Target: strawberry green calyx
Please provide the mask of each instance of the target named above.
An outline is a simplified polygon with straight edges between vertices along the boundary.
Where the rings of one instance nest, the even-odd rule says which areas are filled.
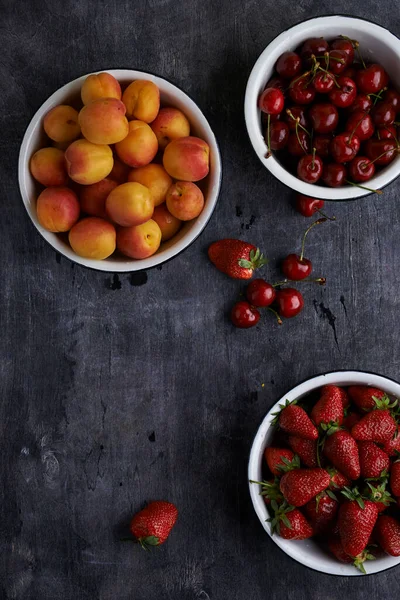
[[[249,260],[243,259],[243,258],[238,260],[238,265],[243,268],[255,270],[258,268],[260,268],[268,263],[268,259],[264,257],[259,248],[255,250],[251,250],[249,254]]]
[[[327,435],[325,436],[329,436],[338,431],[342,429],[343,429],[336,421],[334,422],[332,421],[327,424],[325,423],[321,423],[320,426],[321,430]]]
[[[369,489],[365,494],[368,499],[374,502],[382,504],[386,506],[390,506],[390,503],[395,503],[396,501],[391,495],[387,488],[387,479],[382,483],[375,487],[367,480],[367,485]]]
[[[388,395],[385,395],[380,398],[373,396],[372,397],[375,403],[373,410],[385,410],[394,408],[398,406],[398,399],[394,399],[393,402],[391,400]]]
[[[249,482],[253,484],[257,484],[261,486],[260,494],[270,500],[272,506],[272,501],[278,502],[282,502],[284,499],[279,487],[279,481],[277,477],[273,482],[265,481],[259,481],[249,480]]]
[[[271,422],[271,426],[274,426],[279,424],[279,417],[282,410],[290,405],[294,405],[297,404],[297,400],[290,401],[286,398],[285,404],[279,404],[279,410],[271,415],[275,417],[274,418]]]
[[[341,491],[341,492],[348,500],[352,501],[356,501],[359,506],[363,511],[365,507],[364,500],[359,491],[356,487],[352,489],[349,488],[345,486]]]
[[[292,529],[292,526],[287,516],[287,513],[293,511],[295,507],[288,505],[286,501],[279,507],[275,500],[271,500],[271,507],[274,512],[274,517],[270,517],[267,521],[271,526],[271,534],[280,533],[280,522],[282,521],[288,529]]]
[[[160,541],[158,537],[154,536],[148,536],[146,537],[137,539],[138,542],[144,550],[149,550],[153,547],[159,546],[160,545]]]
[[[292,460],[288,460],[286,457],[282,457],[281,461],[285,464],[280,465],[276,468],[280,471],[284,473],[301,467],[299,455],[295,454]]]
[[[364,562],[367,560],[374,560],[377,558],[367,549],[366,548],[363,552],[356,557],[355,558],[353,562],[353,565],[364,574],[367,574],[364,566]]]

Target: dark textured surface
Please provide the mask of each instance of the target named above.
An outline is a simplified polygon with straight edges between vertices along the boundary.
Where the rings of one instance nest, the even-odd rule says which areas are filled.
[[[366,369],[399,379],[398,292],[399,251],[398,182],[386,189],[384,195],[329,208],[339,219],[309,235],[308,254],[314,261],[316,273],[328,276],[327,288],[311,287],[305,291],[307,305],[302,315],[279,328],[267,314],[256,329],[245,333],[231,328],[225,314],[238,295],[240,285],[217,272],[207,261],[205,250],[217,237],[238,236],[260,245],[275,265],[276,260],[297,248],[306,221],[290,207],[291,193],[266,172],[252,151],[245,132],[242,110],[245,84],[252,65],[266,44],[284,28],[302,19],[331,11],[349,12],[349,2],[274,2],[270,0],[177,1],[49,1],[23,2],[1,0],[0,114],[1,134],[1,265],[0,308],[2,360],[0,366],[0,598],[20,600],[70,600],[287,599],[390,598],[400,594],[399,573],[395,570],[371,578],[335,579],[312,572],[291,561],[268,539],[252,509],[246,483],[246,464],[252,438],[268,407],[298,381],[321,372],[342,368]],[[224,171],[222,194],[213,218],[203,235],[175,260],[140,277],[108,275],[78,268],[56,254],[37,234],[27,218],[19,194],[16,175],[18,152],[24,130],[35,110],[58,86],[89,71],[113,67],[140,68],[165,76],[188,91],[204,109],[220,141]],[[147,500],[164,498],[176,503],[181,513],[169,543],[151,554],[119,540],[129,517]],[[350,12],[376,20],[400,35],[399,11],[397,1],[356,0]]]

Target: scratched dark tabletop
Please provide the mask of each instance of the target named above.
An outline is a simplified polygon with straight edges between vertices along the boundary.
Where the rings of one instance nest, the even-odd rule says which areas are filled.
[[[215,270],[206,257],[207,244],[222,237],[237,237],[259,244],[272,261],[264,274],[274,280],[280,275],[275,265],[286,253],[297,250],[307,221],[291,207],[292,193],[266,172],[251,148],[244,126],[243,99],[248,74],[261,51],[281,30],[312,15],[349,11],[349,2],[248,0],[197,1],[59,0],[28,2],[2,0],[0,30],[1,217],[0,362],[0,600],[221,600],[383,598],[399,596],[399,569],[366,578],[334,578],[306,569],[280,552],[264,531],[252,508],[246,482],[247,458],[254,433],[269,407],[298,382],[316,374],[343,368],[370,370],[400,380],[398,322],[400,253],[399,182],[391,184],[381,196],[326,207],[338,220],[316,229],[309,236],[307,255],[313,259],[316,274],[327,276],[327,287],[310,286],[305,290],[306,306],[300,317],[286,322],[281,328],[267,314],[253,331],[234,330],[225,316],[243,287]],[[23,132],[37,108],[61,85],[89,71],[120,67],[151,71],[181,86],[198,102],[213,126],[221,147],[224,174],[221,195],[212,220],[200,238],[179,257],[160,268],[138,275],[110,275],[81,268],[58,256],[35,231],[24,210],[17,183],[17,158]],[[121,540],[131,515],[151,499],[167,499],[179,506],[179,520],[167,544],[151,554]],[[400,15],[397,1],[358,0],[352,3],[352,14],[373,19],[400,36]]]

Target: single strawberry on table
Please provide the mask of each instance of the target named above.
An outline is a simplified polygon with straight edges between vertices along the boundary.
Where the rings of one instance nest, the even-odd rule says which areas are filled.
[[[155,501],[150,503],[143,509],[134,516],[130,524],[130,529],[132,533],[145,550],[152,546],[157,546],[163,544],[167,539],[177,519],[178,511],[174,504],[164,501]]]
[[[280,481],[280,489],[288,504],[297,507],[305,505],[318,494],[328,488],[330,481],[330,475],[325,469],[319,468],[299,468],[288,472],[284,474]]]
[[[303,408],[299,407],[295,402],[286,401],[286,405],[280,405],[281,410],[277,413],[274,413],[275,418],[272,422],[272,425],[278,423],[282,430],[290,434],[307,439],[316,440],[318,437],[318,431],[317,429]]]
[[[375,530],[377,540],[384,551],[390,555],[395,556],[400,556],[400,522],[391,516],[383,515],[378,518]]]
[[[338,522],[341,541],[344,551],[351,556],[356,557],[366,548],[378,516],[378,511],[375,503],[368,500],[364,500],[358,495],[350,490],[342,491],[349,499],[342,504],[339,510]]]
[[[232,278],[246,280],[251,278],[255,270],[265,265],[268,261],[263,255],[257,247],[241,240],[231,239],[223,239],[211,244],[208,249],[208,254],[209,258],[216,268],[227,275]]]

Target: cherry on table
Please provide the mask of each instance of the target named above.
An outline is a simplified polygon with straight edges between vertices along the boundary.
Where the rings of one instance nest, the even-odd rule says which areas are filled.
[[[356,83],[358,88],[361,92],[366,94],[377,93],[388,84],[389,78],[386,72],[382,66],[378,64],[373,64],[357,72],[356,79]]]
[[[397,130],[395,126],[393,125],[385,125],[387,126],[378,127],[377,130],[377,135],[378,139],[383,140],[389,139],[396,140],[397,138]]]
[[[356,111],[360,111],[367,112],[371,109],[372,105],[372,101],[370,97],[370,96],[363,94],[358,94],[355,99],[353,103],[348,107],[348,113],[351,113]]]
[[[303,77],[299,79],[295,78],[290,84],[289,93],[290,97],[295,103],[303,105],[310,104],[314,100],[316,92],[314,88],[310,85],[308,85],[308,77]]]
[[[286,145],[288,141],[289,135],[289,128],[286,122],[281,121],[277,121],[270,124],[269,139],[269,143],[270,149],[275,151],[283,149]],[[268,144],[268,132],[267,130],[265,138]]]
[[[304,306],[304,299],[302,295],[299,291],[294,288],[283,288],[277,291],[276,300],[278,312],[282,317],[286,318],[290,318],[294,317],[301,312]]]
[[[388,139],[386,140],[379,140],[374,138],[370,138],[364,145],[364,149],[365,153],[370,160],[375,162],[375,164],[383,166],[389,164],[395,157],[398,152],[397,144],[395,140]]]
[[[314,150],[313,154],[308,154],[302,157],[299,161],[297,167],[297,174],[299,178],[306,182],[311,184],[316,183],[321,176],[323,167],[323,163],[320,157],[316,155]]]
[[[342,133],[335,136],[331,142],[330,149],[331,154],[334,160],[339,163],[344,163],[348,162],[354,158],[358,152],[360,148],[360,143],[359,139],[355,134],[351,133]]]
[[[293,253],[287,256],[282,262],[281,269],[286,278],[290,280],[301,280],[307,278],[311,274],[312,270],[312,264],[310,260]]]
[[[375,125],[380,126],[386,125],[390,125],[394,123],[396,116],[396,110],[392,103],[385,100],[377,103],[377,105],[372,108],[371,113],[372,118]]]
[[[341,75],[346,68],[348,64],[348,56],[346,52],[342,50],[338,49],[334,49],[329,52],[329,68],[328,66],[329,71],[335,75]]]
[[[285,113],[283,113],[283,118],[287,123],[291,131],[295,131],[296,127],[296,120],[299,119],[298,124],[307,129],[308,123],[306,116],[305,108],[299,105],[293,105],[286,109]]]
[[[349,164],[349,173],[352,180],[359,183],[367,181],[372,178],[375,172],[375,166],[373,162],[367,157],[360,156],[356,156]]]
[[[348,66],[352,63],[354,59],[354,47],[352,41],[348,39],[340,38],[336,38],[338,39],[333,40],[330,45],[332,49],[340,50],[345,52],[347,56]]]
[[[311,217],[317,212],[321,210],[324,206],[324,201],[320,199],[315,198],[300,194],[297,194],[295,206],[297,211],[301,214],[306,217]]]
[[[297,53],[288,51],[283,53],[278,59],[275,68],[277,72],[281,77],[288,78],[292,78],[297,75],[300,74],[302,66],[302,62],[300,57]]]
[[[258,322],[260,318],[260,314],[258,310],[245,301],[238,301],[233,307],[231,313],[231,320],[234,325],[239,328],[249,328],[255,326]]]
[[[284,106],[284,98],[283,94],[280,89],[276,88],[266,88],[261,95],[259,99],[259,108],[264,112],[271,115],[277,114],[281,112]]]
[[[328,134],[316,134],[313,139],[313,145],[316,150],[316,154],[322,158],[328,158],[330,154],[330,150],[329,150],[331,139],[332,141],[332,136]]]
[[[313,83],[314,88],[317,93],[325,94],[330,92],[335,86],[335,82],[334,77],[331,73],[323,72],[318,72],[314,78]]]
[[[352,112],[347,121],[344,129],[348,132],[353,132],[356,134],[360,141],[364,141],[370,138],[374,133],[375,128],[370,115],[364,111],[359,110]]]
[[[343,164],[333,163],[327,163],[329,164],[324,164],[324,166],[321,178],[326,185],[330,187],[338,187],[342,186],[345,182],[347,176],[347,172],[346,168]]]
[[[390,102],[397,112],[399,112],[400,110],[400,93],[393,89],[388,89],[385,94],[384,98],[385,102]]]
[[[246,295],[247,299],[252,306],[259,307],[267,307],[271,305],[275,299],[276,295],[276,290],[271,284],[260,278],[251,281],[247,287],[246,291]]]
[[[348,77],[342,76],[337,79],[337,81],[339,88],[335,87],[329,94],[329,98],[334,105],[339,108],[346,108],[350,106],[354,101],[356,97],[357,93],[357,88],[355,82]]]
[[[290,133],[287,144],[287,149],[290,154],[297,157],[303,156],[310,151],[310,138],[308,134],[302,130],[298,130],[297,133],[295,132]]]
[[[309,111],[309,116],[313,129],[317,133],[329,133],[335,130],[337,126],[339,118],[337,108],[333,104],[325,102],[327,103],[317,103],[312,106]]]

